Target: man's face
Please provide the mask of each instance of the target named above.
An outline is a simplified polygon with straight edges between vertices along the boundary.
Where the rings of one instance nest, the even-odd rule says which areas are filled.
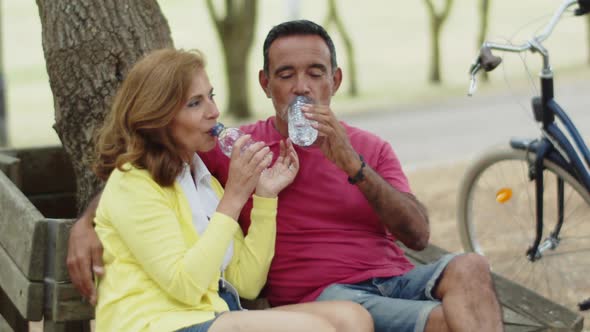
[[[340,69],[332,70],[329,49],[321,37],[314,35],[295,35],[276,39],[269,48],[268,61],[269,71],[267,76],[262,70],[259,74],[259,81],[267,96],[272,99],[276,114],[277,129],[286,135],[287,121],[286,114],[289,103],[298,95],[308,96],[318,104],[329,105],[331,98],[339,87],[342,77]]]

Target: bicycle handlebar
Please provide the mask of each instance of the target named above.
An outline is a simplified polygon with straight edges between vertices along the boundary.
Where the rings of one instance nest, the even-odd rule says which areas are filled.
[[[475,60],[475,62],[471,65],[470,70],[471,81],[468,96],[471,96],[476,89],[477,85],[476,80],[476,75],[482,67],[487,72],[494,70],[501,62],[502,58],[492,55],[491,50],[498,50],[518,53],[530,50],[539,52],[544,58],[544,69],[549,69],[548,53],[541,43],[549,37],[564,12],[570,7],[576,4],[580,6],[575,10],[575,15],[582,15],[590,12],[590,0],[564,0],[560,7],[556,11],[549,22],[543,30],[543,32],[522,44],[518,45],[494,43],[485,41],[480,49],[480,53]]]

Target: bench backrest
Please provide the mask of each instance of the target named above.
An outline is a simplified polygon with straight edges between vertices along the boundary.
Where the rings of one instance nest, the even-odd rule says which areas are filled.
[[[2,289],[0,296],[0,302],[8,300],[21,317],[27,320],[36,321],[43,319],[54,321],[86,320],[93,317],[93,309],[89,304],[82,302],[81,297],[69,281],[66,264],[68,232],[74,219],[56,219],[75,216],[75,185],[73,172],[70,164],[62,149],[58,147],[11,150],[0,150],[0,267],[0,285]],[[45,216],[56,217],[52,219]]]
[[[47,244],[47,224],[41,214],[18,188],[6,177],[4,173],[0,171],[0,267],[0,284],[6,295],[24,318],[31,320],[40,320],[43,312],[43,281],[45,274],[45,251]]]

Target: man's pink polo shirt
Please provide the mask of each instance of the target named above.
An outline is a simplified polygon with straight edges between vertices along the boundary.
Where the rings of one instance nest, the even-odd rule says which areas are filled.
[[[266,294],[272,306],[312,301],[328,286],[335,283],[355,283],[375,277],[387,277],[403,274],[414,267],[405,257],[403,252],[394,242],[393,238],[386,230],[360,190],[347,182],[347,175],[327,159],[318,147],[296,147],[300,162],[300,170],[294,182],[280,193],[278,203],[276,251],[268,276]],[[403,192],[410,192],[409,184],[398,160],[390,145],[375,135],[342,123],[346,129],[352,145],[356,151],[364,157],[365,161],[396,189]],[[283,138],[274,127],[274,117],[241,128],[244,132],[252,135],[253,140],[266,142],[276,158],[279,154],[279,143]],[[212,174],[225,185],[230,160],[217,148],[201,156]],[[246,233],[250,223],[250,213],[252,205],[251,199],[242,210],[239,222]]]

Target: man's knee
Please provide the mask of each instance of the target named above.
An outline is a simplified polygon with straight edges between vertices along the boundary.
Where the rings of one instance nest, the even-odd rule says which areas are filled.
[[[492,280],[491,276],[489,263],[485,257],[474,253],[467,253],[453,258],[445,270],[441,278],[437,293],[443,293],[456,286],[462,287],[463,288],[469,285],[475,285],[479,288],[483,289],[492,284]]]
[[[446,274],[464,282],[467,281],[480,281],[491,280],[490,267],[488,260],[484,256],[473,253],[468,253],[463,255],[458,256],[452,260],[447,268]]]

